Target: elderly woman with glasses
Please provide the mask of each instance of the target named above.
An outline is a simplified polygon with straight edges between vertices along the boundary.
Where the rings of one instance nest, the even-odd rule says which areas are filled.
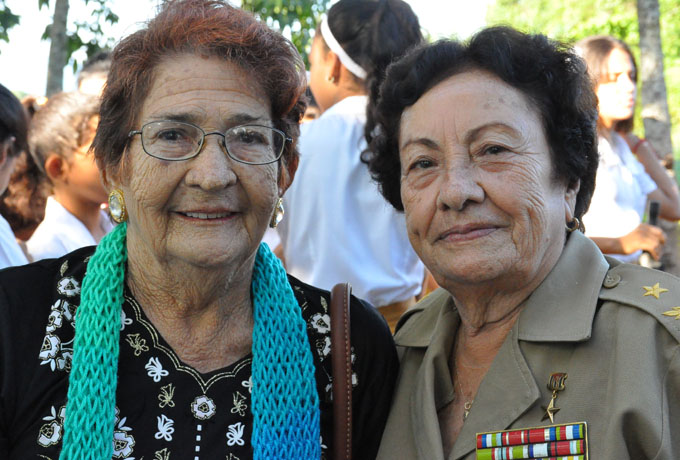
[[[281,220],[280,198],[292,180],[297,164],[298,122],[304,110],[305,81],[302,61],[290,42],[226,2],[202,0],[167,1],[157,17],[114,49],[110,76],[103,92],[99,127],[92,147],[109,197],[111,215],[120,224],[95,248],[84,248],[64,256],[0,274],[0,458],[101,459],[121,458],[174,459],[319,459],[331,446],[332,417],[329,309],[329,294],[288,277],[267,246],[259,244],[267,227]],[[374,310],[352,297],[352,367],[355,458],[374,458],[387,414],[398,362],[388,327]]]

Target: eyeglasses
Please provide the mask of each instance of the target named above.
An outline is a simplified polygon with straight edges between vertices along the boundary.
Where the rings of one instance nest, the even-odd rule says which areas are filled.
[[[258,125],[241,125],[230,128],[223,132],[206,132],[194,124],[176,121],[155,121],[147,123],[139,130],[130,131],[128,138],[140,133],[143,149],[148,155],[162,160],[177,161],[187,160],[196,157],[200,152],[206,136],[211,135],[217,135],[222,137],[221,144],[230,158],[239,162],[252,165],[261,165],[273,163],[279,160],[283,153],[285,142],[293,140],[283,132],[274,128]]]

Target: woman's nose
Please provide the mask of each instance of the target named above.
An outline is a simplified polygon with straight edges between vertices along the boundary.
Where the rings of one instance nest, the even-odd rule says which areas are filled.
[[[465,162],[457,162],[449,166],[444,172],[444,176],[438,198],[438,206],[442,209],[451,209],[457,211],[461,211],[467,207],[470,203],[481,203],[484,198],[485,192],[479,180],[479,175],[475,167],[470,161]]]
[[[201,150],[197,156],[187,161],[191,162],[190,167],[185,179],[187,185],[200,187],[205,190],[215,190],[224,188],[236,182],[237,178],[236,174],[233,168],[234,162],[227,154],[224,149],[221,136],[206,136]]]

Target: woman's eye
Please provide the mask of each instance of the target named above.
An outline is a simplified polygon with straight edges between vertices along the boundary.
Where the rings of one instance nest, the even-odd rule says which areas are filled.
[[[420,159],[415,161],[409,166],[409,170],[420,169],[426,169],[431,167],[435,164],[432,160],[428,159]]]
[[[483,149],[483,153],[488,154],[495,155],[499,154],[508,150],[507,148],[501,146],[495,145],[490,145],[492,146],[488,146]]]
[[[160,140],[168,142],[175,142],[183,140],[185,138],[185,134],[178,130],[171,130],[170,129],[159,132],[157,136]]]
[[[234,132],[234,136],[238,142],[245,144],[251,144],[264,145],[268,144],[266,136],[262,133],[254,130],[248,129],[239,129]]]

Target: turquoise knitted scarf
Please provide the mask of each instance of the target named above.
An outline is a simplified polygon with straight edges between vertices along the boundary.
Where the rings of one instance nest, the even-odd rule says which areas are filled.
[[[252,443],[255,460],[284,459],[320,459],[320,417],[312,354],[306,333],[306,325],[283,268],[266,244],[261,244],[256,257],[251,287],[254,307],[252,378],[252,411],[254,419]],[[112,459],[119,346],[119,337],[126,257],[126,224],[122,223],[102,240],[88,264],[82,287],[81,302],[77,311],[72,368],[70,372],[61,460],[108,460]]]

